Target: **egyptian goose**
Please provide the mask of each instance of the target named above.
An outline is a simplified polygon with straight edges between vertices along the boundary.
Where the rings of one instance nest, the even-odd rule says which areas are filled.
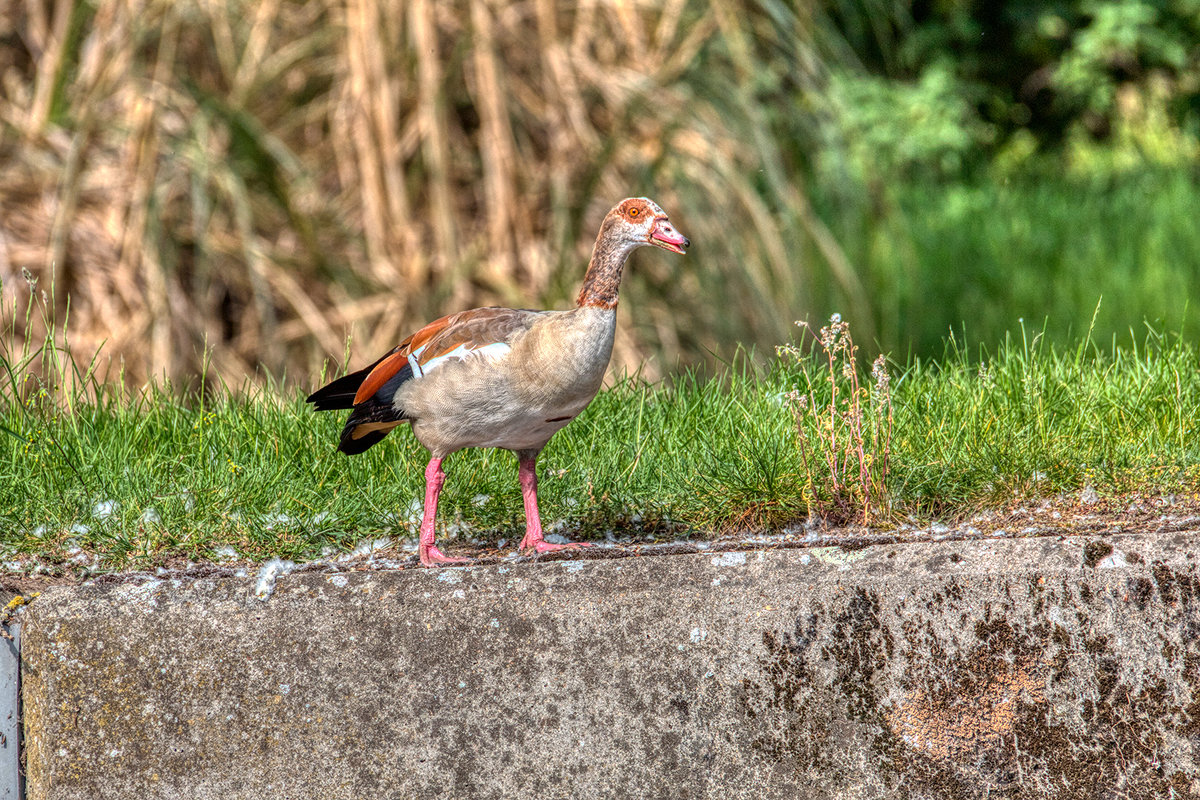
[[[420,527],[419,554],[422,565],[467,561],[445,556],[435,545],[435,522],[438,498],[446,477],[441,464],[449,454],[468,447],[498,447],[517,453],[527,528],[519,549],[531,548],[538,553],[576,545],[544,542],[537,500],[536,459],[548,440],[587,407],[598,391],[611,356],[615,331],[619,284],[627,257],[636,249],[650,244],[682,255],[691,243],[670,224],[666,213],[649,198],[627,198],[616,205],[604,218],[574,310],[542,311],[487,307],[452,314],[426,325],[372,365],[330,383],[306,398],[318,410],[353,409],[341,434],[338,450],[347,454],[361,453],[381,440],[391,429],[408,422],[417,440],[429,450],[423,518]]]

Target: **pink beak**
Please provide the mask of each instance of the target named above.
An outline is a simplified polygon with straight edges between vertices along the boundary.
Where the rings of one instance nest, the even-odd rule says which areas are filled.
[[[690,245],[689,239],[677,231],[665,217],[656,220],[650,234],[650,242],[659,247],[682,255]]]

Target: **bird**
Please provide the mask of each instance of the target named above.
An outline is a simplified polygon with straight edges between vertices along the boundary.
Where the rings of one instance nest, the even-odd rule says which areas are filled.
[[[537,458],[550,439],[588,407],[601,385],[613,350],[619,287],[626,261],[634,250],[649,245],[683,255],[691,245],[689,239],[676,230],[661,207],[647,197],[631,197],[618,202],[603,219],[574,309],[538,310],[483,307],[448,315],[425,325],[369,366],[334,380],[306,398],[316,411],[350,409],[337,449],[348,455],[359,454],[378,443],[393,429],[407,423],[417,441],[429,451],[418,551],[422,566],[469,562],[443,554],[434,541],[438,499],[446,478],[443,460],[464,448],[500,448],[516,453],[527,528],[518,550],[539,554],[588,543],[553,544],[544,540],[537,498]]]

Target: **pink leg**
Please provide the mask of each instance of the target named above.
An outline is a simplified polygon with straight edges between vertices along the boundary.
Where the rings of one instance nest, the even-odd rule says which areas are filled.
[[[552,551],[570,547],[580,547],[591,546],[590,543],[553,544],[544,541],[537,498],[537,485],[536,466],[537,452],[530,455],[525,453],[519,454],[519,479],[522,490],[527,523],[527,530],[518,550],[524,550],[531,547],[538,553]]]
[[[419,553],[421,564],[425,566],[431,566],[438,563],[466,563],[468,559],[446,557],[435,545],[435,523],[438,498],[445,480],[445,474],[441,467],[442,458],[431,457],[425,472],[426,482],[426,489],[423,518],[420,528]]]

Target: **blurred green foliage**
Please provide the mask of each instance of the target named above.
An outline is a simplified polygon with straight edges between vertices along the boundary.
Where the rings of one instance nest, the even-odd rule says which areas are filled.
[[[836,78],[831,82],[832,120],[852,133],[870,120],[876,140],[892,137],[893,143],[913,138],[922,143],[901,153],[908,158],[895,166],[928,166],[945,169],[947,148],[972,157],[961,160],[966,165],[986,163],[1014,145],[1025,151],[1031,139],[1042,153],[1062,153],[1076,137],[1085,136],[1112,146],[1124,145],[1117,132],[1140,115],[1195,139],[1200,129],[1200,4],[1194,0],[1070,0],[1047,3],[995,3],[981,1],[833,4],[825,22],[853,57],[831,61]]]
[[[1200,314],[1189,298],[1200,292],[1200,231],[1194,222],[1200,191],[1200,1],[1148,2],[1141,0],[1069,0],[1049,3],[927,2],[867,2],[830,4],[821,18],[828,70],[824,89],[813,102],[819,122],[811,147],[812,198],[865,286],[878,345],[885,350],[936,355],[947,332],[964,330],[975,342],[994,342],[1025,319],[1060,339],[1093,323],[1096,337],[1125,339],[1148,323],[1196,335]],[[812,308],[854,309],[853,300],[817,274]]]
[[[839,234],[871,294],[884,350],[897,354],[936,355],[952,331],[974,343],[994,344],[1024,320],[1061,342],[1086,333],[1091,324],[1094,340],[1127,342],[1144,334],[1144,324],[1181,333],[1194,340],[1200,332],[1200,303],[1193,301],[1200,286],[1200,227],[1194,222],[1200,196],[1193,171],[1157,168],[1106,178],[1063,176],[1055,180],[1024,173],[1001,180],[989,176],[938,183],[923,181],[890,186],[882,209],[865,203],[854,216],[846,206],[828,212],[842,222]],[[840,300],[835,289],[821,281],[814,288],[819,302],[834,307]]]

